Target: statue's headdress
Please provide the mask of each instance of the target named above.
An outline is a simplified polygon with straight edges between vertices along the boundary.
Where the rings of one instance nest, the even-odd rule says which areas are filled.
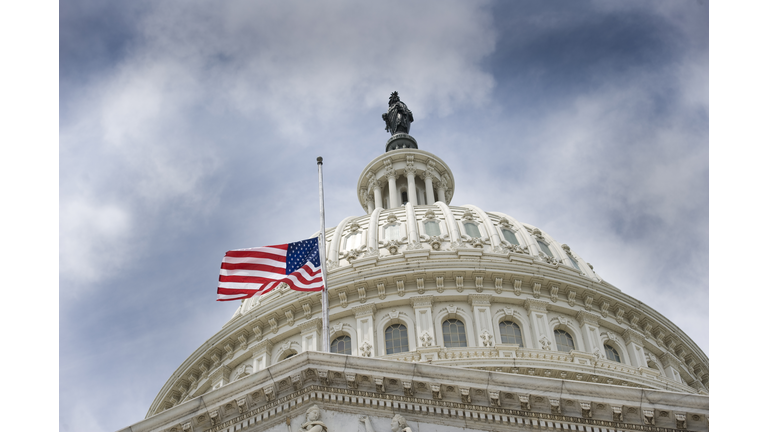
[[[389,105],[393,105],[392,104],[400,101],[400,99],[397,91],[395,91],[391,93],[389,100]]]

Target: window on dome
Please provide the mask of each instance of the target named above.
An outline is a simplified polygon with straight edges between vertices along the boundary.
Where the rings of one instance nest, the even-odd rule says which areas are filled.
[[[461,320],[455,319],[449,319],[443,322],[442,326],[444,342],[444,347],[467,347],[466,333],[464,324]]]
[[[330,351],[332,353],[337,353],[342,354],[351,355],[351,340],[350,336],[345,335],[337,338],[333,340],[331,344]]]
[[[606,354],[607,359],[610,360],[617,362],[621,362],[621,360],[618,352],[616,349],[609,345],[605,344],[604,347]]]
[[[499,323],[501,342],[507,344],[517,344],[523,346],[522,336],[520,327],[515,323],[511,321],[504,321]]]
[[[350,250],[359,247],[361,243],[362,237],[362,232],[358,231],[349,235],[345,238],[345,242],[343,250]]]
[[[408,204],[408,196],[407,191],[402,191],[401,194],[401,201],[402,205],[405,205],[407,202]]]
[[[439,222],[433,220],[424,222],[425,229],[426,233],[426,235],[431,236],[438,236],[440,235],[440,231]]]
[[[519,245],[519,243],[515,235],[512,231],[507,229],[503,229],[502,232],[505,239],[507,241],[513,245]]]
[[[480,238],[481,236],[478,226],[476,224],[468,222],[465,222],[463,225],[468,236],[472,237],[473,238]]]
[[[399,224],[393,224],[386,226],[384,229],[384,234],[385,240],[394,240],[399,239],[400,235],[400,228]]]
[[[569,352],[575,348],[574,342],[572,336],[567,332],[559,329],[554,331],[555,335],[556,345],[558,351]]]
[[[537,242],[540,248],[544,253],[550,257],[553,257],[553,255],[549,248],[547,244],[540,240],[537,240]]]
[[[399,324],[394,324],[386,329],[385,333],[386,353],[391,354],[409,351],[407,332],[406,326]]]
[[[294,351],[293,351],[291,352],[282,359],[283,360],[290,358],[298,354]]]
[[[581,271],[581,269],[577,262],[572,256],[568,255],[568,257],[570,260],[574,268],[580,271]]]

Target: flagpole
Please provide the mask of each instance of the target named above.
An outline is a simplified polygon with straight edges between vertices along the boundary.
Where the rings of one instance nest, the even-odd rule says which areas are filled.
[[[320,209],[321,229],[318,247],[319,251],[321,266],[321,271],[323,276],[322,305],[322,352],[330,352],[329,329],[328,282],[326,269],[325,248],[326,243],[325,238],[325,225],[324,204],[323,181],[323,175],[322,171],[323,157],[317,157],[319,180],[319,191]]]

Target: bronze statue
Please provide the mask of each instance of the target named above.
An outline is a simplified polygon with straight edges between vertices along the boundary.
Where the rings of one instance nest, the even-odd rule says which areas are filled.
[[[386,124],[385,130],[389,132],[393,135],[400,133],[408,134],[410,129],[410,125],[414,120],[412,113],[408,108],[406,104],[400,101],[397,90],[391,94],[389,101],[389,107],[387,112],[381,115]]]

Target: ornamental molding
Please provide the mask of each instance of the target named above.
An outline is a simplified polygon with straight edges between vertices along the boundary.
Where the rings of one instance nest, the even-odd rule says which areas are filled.
[[[538,300],[529,298],[525,300],[524,306],[528,312],[532,311],[547,312],[548,304],[546,301]]]
[[[479,306],[490,306],[492,301],[492,295],[484,294],[468,294],[468,301],[472,307]]]
[[[582,326],[586,323],[591,324],[595,326],[599,326],[600,315],[594,313],[588,312],[582,310],[577,313],[577,319]]]
[[[419,308],[432,307],[433,297],[432,295],[424,295],[422,296],[415,296],[410,299],[411,305],[414,309]]]
[[[626,340],[630,341],[641,346],[643,346],[645,340],[645,336],[641,333],[632,329],[628,328],[622,333],[622,337]]]
[[[510,426],[525,424],[544,429],[553,421],[562,423],[565,429],[574,430],[580,425],[627,430],[652,431],[642,427],[643,418],[638,416],[621,425],[580,415],[563,415],[578,400],[577,409],[601,411],[607,408],[599,395],[593,399],[584,395],[592,393],[578,387],[589,384],[575,382],[563,395],[552,396],[562,392],[556,383],[532,381],[526,376],[508,377],[503,374],[492,376],[493,387],[488,387],[488,372],[468,371],[460,386],[441,384],[441,379],[450,369],[424,364],[419,382],[412,381],[402,367],[383,360],[367,359],[369,369],[377,371],[377,376],[345,372],[345,359],[337,359],[323,353],[307,352],[269,367],[271,379],[267,383],[255,373],[215,390],[208,400],[219,401],[216,406],[201,406],[169,407],[164,416],[166,424],[175,425],[192,423],[197,431],[218,432],[242,423],[253,424],[257,417],[261,428],[266,429],[285,422],[286,415],[294,418],[316,402],[333,402],[327,406],[376,407],[403,413],[427,413],[452,422],[459,415],[470,429],[488,430],[483,424],[499,424],[501,430],[506,423]],[[616,387],[613,391],[611,409],[621,414],[625,408],[644,415],[652,413],[662,418],[689,419],[699,422],[707,416],[708,397],[692,395],[683,402],[673,393],[649,390],[651,404],[635,405],[634,390]],[[131,427],[134,432],[158,430],[156,419],[145,420]],[[670,432],[675,429],[655,426],[653,432]],[[559,407],[563,412],[554,413],[553,407]],[[695,430],[707,425],[701,422]]]
[[[377,308],[375,304],[370,304],[366,305],[363,305],[352,308],[353,313],[354,311],[355,318],[360,318],[364,317],[371,316],[375,313]]]
[[[303,323],[298,326],[302,334],[304,334],[317,331],[317,332],[321,331],[322,327],[322,322],[321,318],[314,318],[316,319],[309,320]]]

